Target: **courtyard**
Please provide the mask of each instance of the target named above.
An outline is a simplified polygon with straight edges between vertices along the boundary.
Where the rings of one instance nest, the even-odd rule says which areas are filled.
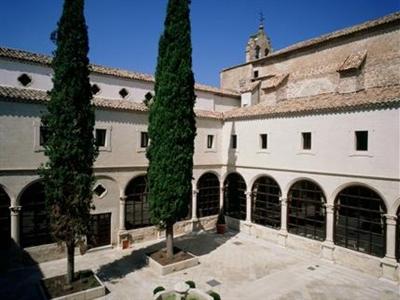
[[[281,247],[273,243],[240,233],[231,231],[223,235],[218,235],[213,232],[202,232],[190,234],[177,238],[176,245],[199,256],[200,262],[198,266],[163,276],[158,275],[146,265],[144,253],[164,246],[163,241],[158,241],[136,244],[129,250],[113,249],[105,249],[88,253],[83,256],[76,256],[76,269],[93,269],[103,281],[109,292],[104,299],[128,299],[151,300],[154,287],[162,286],[169,290],[179,281],[193,280],[200,289],[217,291],[224,300],[299,299],[400,299],[399,285],[354,270],[325,261],[312,254]],[[59,275],[65,272],[65,258],[31,267],[16,269],[0,276],[0,299],[41,299],[37,283],[39,278]]]

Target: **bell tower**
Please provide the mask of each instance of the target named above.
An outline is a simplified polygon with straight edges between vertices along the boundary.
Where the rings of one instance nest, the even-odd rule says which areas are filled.
[[[272,50],[271,43],[269,37],[265,34],[264,27],[264,17],[262,13],[260,13],[260,24],[257,33],[251,36],[250,37],[246,47],[246,62],[257,60],[267,56]]]

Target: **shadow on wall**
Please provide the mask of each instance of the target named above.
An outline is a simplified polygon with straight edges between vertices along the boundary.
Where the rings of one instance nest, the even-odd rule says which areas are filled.
[[[42,298],[38,285],[39,280],[44,276],[39,268],[38,263],[32,258],[28,252],[21,248],[11,240],[9,247],[0,249],[0,299],[19,300],[42,299]]]
[[[110,281],[122,278],[135,271],[142,269],[147,265],[146,258],[146,253],[150,253],[158,250],[164,247],[165,243],[166,242],[162,241],[145,248],[132,251],[130,255],[127,255],[120,259],[104,265],[97,270],[97,275],[104,281]],[[197,256],[207,255],[231,239],[237,233],[232,233],[228,232],[223,235],[219,235],[213,232],[203,232],[199,233],[189,234],[176,238],[175,239],[175,246],[180,248]]]

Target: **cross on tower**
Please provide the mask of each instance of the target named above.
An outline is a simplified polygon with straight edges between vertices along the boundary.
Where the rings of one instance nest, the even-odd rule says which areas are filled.
[[[264,22],[265,20],[263,12],[261,11],[259,14],[259,19],[260,23],[259,27],[262,28],[264,27]]]

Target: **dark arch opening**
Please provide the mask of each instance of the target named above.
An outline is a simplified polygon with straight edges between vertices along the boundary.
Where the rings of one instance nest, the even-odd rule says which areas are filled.
[[[20,216],[21,247],[26,247],[37,246],[54,242],[50,232],[50,218],[45,202],[44,185],[40,182],[36,182],[29,186],[23,193],[20,200],[20,205],[22,206]]]
[[[11,201],[8,195],[2,187],[0,185],[0,242],[0,248],[5,248],[9,246],[11,238],[11,224],[10,209]]]
[[[335,200],[335,227],[334,242],[338,245],[350,249],[361,252],[380,257],[385,256],[386,246],[386,221],[384,215],[386,212],[386,207],[381,197],[375,192],[367,187],[359,186],[351,186],[342,190],[337,196]]]
[[[147,176],[138,176],[130,181],[125,191],[126,198],[125,205],[125,228],[129,230],[130,229],[145,227],[151,225],[150,218],[148,198],[148,187]]]
[[[244,220],[246,219],[246,184],[243,178],[240,174],[236,173],[232,173],[227,176],[224,182],[224,213],[228,216],[239,219]]]
[[[294,234],[321,241],[325,239],[326,235],[326,212],[325,205],[326,199],[320,187],[313,182],[307,180],[303,180],[295,183],[290,189],[288,193],[288,231]]]
[[[220,203],[219,205],[220,193],[220,185],[218,177],[212,173],[205,173],[199,178],[197,186],[198,191],[197,196],[197,217],[203,217],[215,215],[219,213],[219,209]]]
[[[281,191],[279,186],[275,180],[266,176],[264,176],[257,179],[253,185],[252,190],[252,220],[254,223],[277,229],[279,229],[281,225],[281,206],[280,201]]]

